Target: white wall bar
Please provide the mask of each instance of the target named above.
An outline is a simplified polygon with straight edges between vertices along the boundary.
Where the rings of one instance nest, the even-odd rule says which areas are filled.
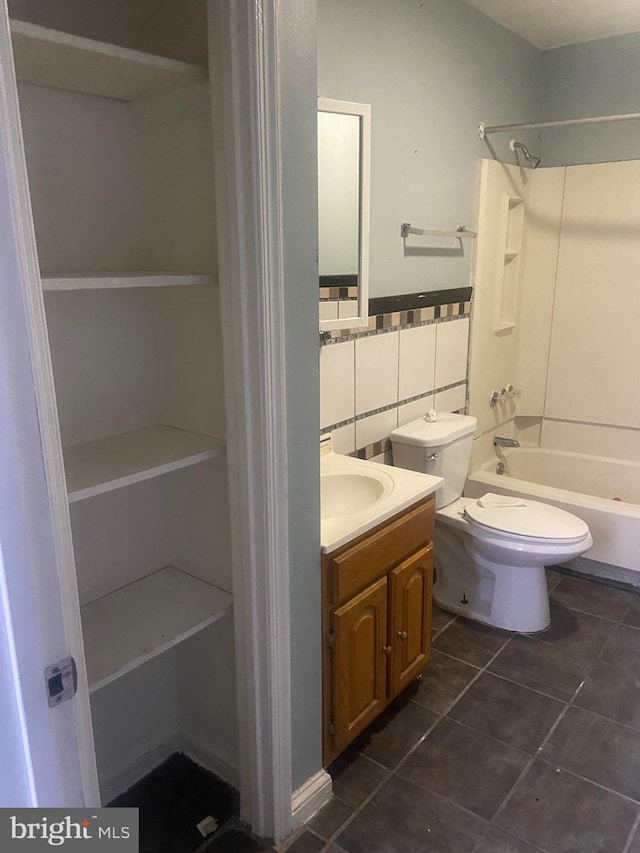
[[[411,235],[439,237],[449,237],[461,239],[464,238],[475,238],[478,233],[467,230],[464,226],[458,226],[455,231],[449,231],[433,229],[427,229],[415,227],[408,223],[402,223],[401,228],[401,237],[405,238]]]
[[[488,126],[482,121],[478,128],[478,133],[481,139],[484,139],[487,134],[513,131],[514,130],[528,130],[567,126],[586,124],[592,124],[630,120],[640,120],[640,113],[631,113],[627,114],[623,114],[604,116],[543,122],[523,123],[494,126]]]

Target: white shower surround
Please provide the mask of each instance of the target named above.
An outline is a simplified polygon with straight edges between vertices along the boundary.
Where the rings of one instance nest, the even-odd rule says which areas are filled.
[[[640,402],[637,379],[640,344],[634,307],[640,261],[640,201],[636,188],[640,179],[640,160],[527,170],[483,160],[480,170],[479,214],[469,384],[469,413],[479,418],[467,494],[474,497],[491,490],[546,501],[576,514],[589,524],[595,545],[572,567],[598,576],[614,578],[640,586],[640,558],[635,547],[640,531]],[[495,475],[494,435],[516,437],[524,447],[509,457],[508,476]],[[513,327],[500,327],[507,271],[515,260],[521,266],[511,282],[517,290]],[[509,216],[521,198],[525,209],[521,243],[514,249],[509,243]],[[497,406],[489,406],[489,393],[513,383],[518,396],[503,398]]]
[[[637,546],[640,535],[640,463],[586,454],[530,447],[501,451],[500,460],[506,461],[506,474],[496,474],[497,456],[468,477],[464,494],[475,498],[491,492],[543,501],[575,514],[588,524],[595,544],[576,565],[581,571],[611,578],[640,586],[640,552]],[[591,566],[589,560],[603,565]]]

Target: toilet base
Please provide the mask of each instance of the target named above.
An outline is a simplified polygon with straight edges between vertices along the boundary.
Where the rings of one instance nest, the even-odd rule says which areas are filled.
[[[526,627],[532,623],[528,620],[520,620],[511,616],[507,618],[501,618],[494,615],[487,616],[482,612],[476,610],[468,604],[461,604],[459,600],[448,600],[446,596],[440,596],[435,584],[433,590],[433,602],[441,609],[449,613],[462,616],[485,625],[516,633],[532,634],[545,632],[550,626],[550,616],[537,621],[536,627]]]
[[[472,536],[441,523],[437,527],[435,555],[436,581],[433,588],[433,601],[445,610],[488,625],[510,631],[522,633],[534,633],[546,630],[550,623],[549,601],[544,565],[521,565],[513,566],[494,563],[476,552]]]

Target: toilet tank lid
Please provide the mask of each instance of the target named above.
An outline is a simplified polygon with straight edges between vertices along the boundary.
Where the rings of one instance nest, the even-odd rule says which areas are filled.
[[[428,447],[445,445],[457,439],[475,433],[477,422],[475,417],[451,413],[437,413],[437,419],[433,421],[428,421],[423,417],[403,425],[392,431],[390,436],[392,443]]]

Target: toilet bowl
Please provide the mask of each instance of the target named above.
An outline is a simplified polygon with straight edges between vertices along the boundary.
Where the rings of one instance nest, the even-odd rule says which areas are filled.
[[[491,511],[491,526],[473,517],[483,515],[483,508],[476,499],[462,498],[436,512],[436,536],[434,559],[437,577],[433,593],[434,601],[444,609],[493,626],[513,631],[531,633],[547,629],[550,616],[545,567],[581,555],[591,546],[592,540],[587,525],[575,515],[537,501],[523,501],[522,505],[497,508]]]
[[[392,431],[393,464],[444,477],[445,484],[436,494],[436,531],[434,549],[436,580],[433,590],[434,601],[444,609],[490,625],[512,631],[530,633],[544,630],[549,625],[550,617],[545,567],[579,556],[591,547],[592,539],[587,524],[573,514],[541,502],[488,494],[479,499],[461,498],[477,419],[461,415],[431,413],[429,420],[421,418]]]

